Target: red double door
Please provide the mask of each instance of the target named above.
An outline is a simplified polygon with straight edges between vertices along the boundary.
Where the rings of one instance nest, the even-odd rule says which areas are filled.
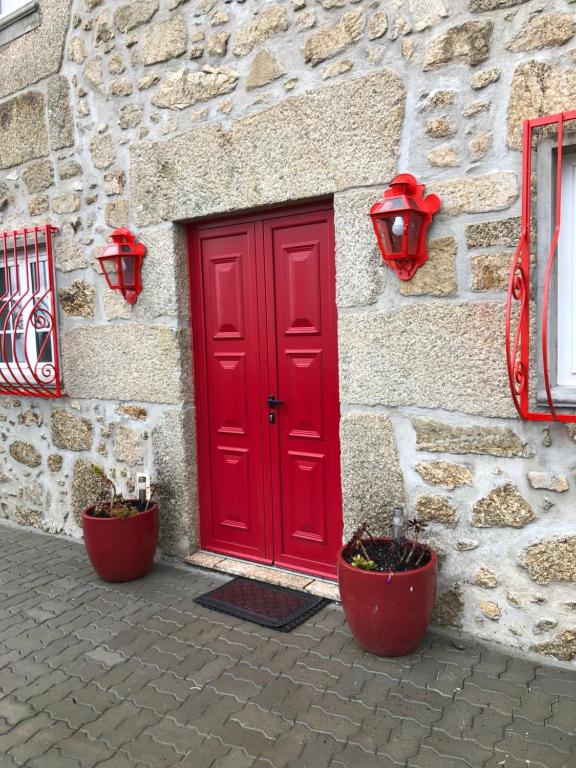
[[[339,440],[339,413],[333,217],[332,208],[326,204],[191,227],[190,246],[198,436],[201,546],[208,550],[325,576],[333,576],[342,530]]]

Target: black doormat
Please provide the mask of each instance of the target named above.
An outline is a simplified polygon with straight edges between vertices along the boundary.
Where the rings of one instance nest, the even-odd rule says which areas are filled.
[[[331,601],[306,593],[239,577],[197,598],[195,602],[205,607],[283,632],[289,632],[319,611]]]

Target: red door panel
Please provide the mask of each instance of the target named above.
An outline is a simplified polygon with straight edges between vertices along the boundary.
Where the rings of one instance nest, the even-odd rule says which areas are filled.
[[[190,239],[198,434],[201,546],[210,550],[326,576],[333,576],[342,531],[339,456],[339,414],[333,229],[332,209],[320,205],[284,215],[267,213],[228,224],[204,224],[192,229]],[[271,394],[283,403],[271,410],[266,403]]]
[[[195,237],[194,247],[199,265],[195,274],[201,288],[196,297],[197,309],[205,333],[195,335],[200,347],[196,355],[200,370],[205,376],[197,375],[196,379],[201,391],[203,428],[201,432],[202,475],[202,546],[221,552],[245,556],[264,561],[271,561],[271,545],[267,522],[262,473],[263,454],[260,344],[261,330],[259,326],[254,223],[242,226],[216,227],[199,231]]]
[[[271,370],[271,389],[284,403],[279,409],[276,437],[272,441],[273,460],[278,469],[273,475],[276,481],[274,497],[274,559],[277,564],[329,576],[335,575],[337,551],[341,543],[341,511],[336,317],[332,211],[326,210],[317,213],[285,217],[264,222],[264,249],[267,260],[267,274],[272,276],[268,306],[269,345],[275,348],[271,358],[276,360],[275,370]]]

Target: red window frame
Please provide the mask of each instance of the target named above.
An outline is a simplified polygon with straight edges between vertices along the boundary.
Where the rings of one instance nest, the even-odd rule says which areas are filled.
[[[0,395],[15,395],[44,398],[58,398],[62,395],[60,371],[52,237],[59,229],[48,224],[0,232]]]
[[[555,404],[550,376],[548,327],[550,296],[550,287],[557,251],[561,220],[561,194],[564,123],[576,120],[576,110],[527,120],[523,124],[522,203],[522,218],[520,239],[511,264],[506,307],[505,342],[507,369],[510,389],[515,406],[521,418],[529,421],[576,423],[576,413],[559,413]],[[530,262],[531,228],[532,152],[535,128],[555,127],[557,144],[554,226],[547,258],[543,288],[540,348],[547,408],[537,411],[530,408],[530,350],[531,346],[530,325]]]

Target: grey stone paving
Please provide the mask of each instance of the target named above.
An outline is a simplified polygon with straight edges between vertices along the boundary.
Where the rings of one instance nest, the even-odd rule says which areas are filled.
[[[468,644],[463,647],[431,634],[417,654],[398,660],[379,659],[360,650],[351,637],[339,607],[329,606],[288,636],[204,610],[192,599],[225,579],[207,572],[157,565],[147,579],[124,585],[107,585],[95,578],[80,544],[11,527],[0,526],[0,768],[258,768],[465,768],[560,768],[576,764],[576,671],[541,665]]]

